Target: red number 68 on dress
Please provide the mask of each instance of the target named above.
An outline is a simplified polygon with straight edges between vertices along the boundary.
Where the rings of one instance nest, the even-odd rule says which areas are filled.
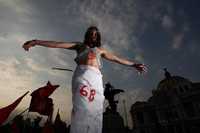
[[[80,91],[80,95],[88,98],[89,102],[92,102],[94,99],[96,92],[95,90],[88,86],[84,85],[82,87],[81,85]]]

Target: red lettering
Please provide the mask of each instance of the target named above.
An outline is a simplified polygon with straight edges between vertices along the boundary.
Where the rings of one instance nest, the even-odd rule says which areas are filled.
[[[93,88],[91,91],[90,89],[90,95],[88,99],[91,103],[94,99],[94,95],[95,97],[96,92]]]
[[[88,87],[84,85],[80,88],[80,94],[83,96],[87,97],[88,94],[87,89]]]
[[[96,91],[93,89],[85,85],[83,85],[82,87],[81,85],[80,91],[80,95],[88,98],[89,102],[92,102],[93,101],[96,94]]]

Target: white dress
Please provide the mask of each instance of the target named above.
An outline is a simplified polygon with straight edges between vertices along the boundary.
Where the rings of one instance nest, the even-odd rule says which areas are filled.
[[[70,133],[102,133],[102,126],[103,112],[104,92],[103,84],[102,79],[102,75],[99,69],[96,68],[92,66],[86,65],[78,65],[74,73],[72,80],[72,100],[73,106],[71,118],[71,122]]]

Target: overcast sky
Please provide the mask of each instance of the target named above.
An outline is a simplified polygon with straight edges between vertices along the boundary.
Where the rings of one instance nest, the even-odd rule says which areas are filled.
[[[60,67],[64,68],[75,69],[76,64],[74,63],[75,53],[72,51],[60,49],[53,49],[37,46],[31,49],[30,52],[25,52],[21,47],[25,41],[33,39],[64,41],[82,41],[85,32],[88,27],[95,24],[99,29],[102,35],[102,43],[105,48],[121,57],[131,60],[136,60],[147,65],[150,68],[147,74],[140,76],[134,69],[109,62],[104,60],[102,70],[104,83],[109,81],[114,86],[119,89],[123,89],[127,92],[116,97],[120,99],[119,108],[120,113],[123,115],[122,100],[126,99],[127,113],[130,109],[130,105],[137,100],[146,100],[151,94],[151,90],[156,88],[158,82],[164,78],[163,68],[167,67],[171,74],[182,76],[194,82],[200,81],[200,64],[199,60],[200,54],[200,41],[199,37],[200,33],[199,0],[166,0],[84,0],[61,0],[57,1],[53,0],[0,0],[0,76],[0,108],[9,104],[28,90],[31,92],[36,89],[46,84],[48,80],[55,84],[61,85],[52,95],[55,106],[55,112],[60,109],[62,119],[68,122],[70,118],[71,104],[71,72],[57,71],[50,69],[53,67]],[[26,96],[16,110],[22,110],[28,107],[30,102],[31,96]]]

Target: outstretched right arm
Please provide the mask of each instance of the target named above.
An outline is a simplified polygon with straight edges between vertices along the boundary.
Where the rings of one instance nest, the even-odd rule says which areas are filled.
[[[30,40],[32,41],[28,41],[24,43],[23,47],[26,51],[30,50],[28,49],[37,45],[51,48],[61,48],[73,50],[79,50],[77,49],[81,46],[77,43],[73,42],[63,42],[51,41],[35,40]]]

